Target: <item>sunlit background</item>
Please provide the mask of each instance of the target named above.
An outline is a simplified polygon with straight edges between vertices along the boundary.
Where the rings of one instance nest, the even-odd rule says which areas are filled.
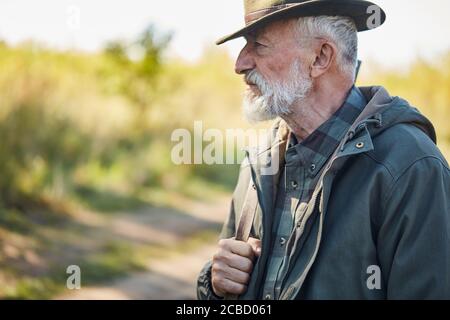
[[[241,38],[217,48],[213,41],[243,25],[243,8],[241,0],[154,1],[150,0],[70,0],[1,0],[0,9],[0,298],[89,299],[171,299],[195,297],[195,279],[202,265],[212,254],[219,230],[228,210],[230,196],[237,176],[238,165],[174,165],[171,160],[171,134],[176,127],[192,130],[194,121],[202,120],[205,128],[249,128],[241,116],[242,80],[233,73],[233,62],[244,42]],[[359,58],[363,63],[358,83],[362,85],[385,85],[392,94],[404,97],[431,119],[438,132],[439,147],[450,159],[450,0],[377,0],[387,13],[387,22],[379,29],[361,33]],[[69,290],[66,286],[68,265],[81,267],[81,290]]]

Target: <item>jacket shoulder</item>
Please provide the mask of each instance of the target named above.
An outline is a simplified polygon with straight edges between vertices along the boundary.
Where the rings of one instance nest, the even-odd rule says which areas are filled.
[[[374,149],[366,154],[373,160],[379,164],[383,165],[389,172],[394,179],[400,176],[407,169],[417,162],[423,159],[436,159],[437,161],[429,162],[443,165],[448,169],[449,165],[436,145],[425,132],[415,125],[406,123],[399,123],[387,129],[373,139]]]

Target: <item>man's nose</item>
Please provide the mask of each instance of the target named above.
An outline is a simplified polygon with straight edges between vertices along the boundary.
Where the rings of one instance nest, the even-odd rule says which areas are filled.
[[[249,71],[254,69],[255,68],[255,64],[254,60],[249,52],[248,47],[249,46],[247,46],[243,48],[238,57],[235,64],[235,72],[240,75],[246,74]]]

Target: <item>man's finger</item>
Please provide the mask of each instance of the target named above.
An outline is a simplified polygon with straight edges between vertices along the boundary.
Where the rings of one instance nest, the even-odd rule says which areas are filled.
[[[228,266],[242,271],[247,273],[251,273],[253,268],[253,263],[251,259],[238,255],[232,254],[233,255],[229,256],[226,262]]]
[[[225,249],[227,249],[233,253],[241,256],[249,258],[251,260],[253,260],[254,256],[254,251],[252,247],[247,243],[242,241],[239,241],[228,239],[224,240],[219,241],[219,246]]]

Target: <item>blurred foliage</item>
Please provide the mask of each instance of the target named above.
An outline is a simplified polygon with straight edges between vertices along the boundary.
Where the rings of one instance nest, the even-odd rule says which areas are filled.
[[[433,61],[429,61],[419,58],[407,68],[400,70],[389,70],[373,63],[369,64],[368,71],[359,81],[361,85],[373,85],[374,83],[385,86],[391,95],[399,96],[405,99],[431,120],[437,132],[439,147],[449,161],[450,157],[450,127],[448,123],[450,119],[450,52],[436,57]]]
[[[0,84],[2,88],[0,103],[0,176],[0,205],[22,208],[29,201],[42,198],[59,200],[68,197],[82,198],[95,209],[104,208],[101,194],[116,194],[118,199],[131,198],[144,189],[155,187],[183,191],[192,176],[211,181],[230,189],[238,167],[227,168],[225,172],[204,167],[173,165],[170,158],[171,146],[170,135],[175,128],[182,126],[191,129],[194,119],[212,119],[210,125],[223,124],[223,116],[239,114],[239,89],[240,83],[232,78],[232,69],[225,69],[232,64],[224,53],[209,50],[197,65],[178,61],[165,61],[164,52],[170,40],[170,34],[158,35],[154,27],[149,27],[133,42],[112,42],[99,54],[56,52],[30,42],[14,48],[1,44],[0,49]]]
[[[130,100],[135,109],[134,123],[135,137],[138,140],[148,127],[146,120],[146,113],[150,108],[158,93],[158,84],[157,80],[162,70],[162,60],[163,54],[171,39],[171,34],[167,33],[159,33],[154,25],[149,25],[136,40],[130,43],[122,41],[114,41],[106,45],[104,52],[107,57],[113,62],[115,68],[104,71],[106,76],[113,77],[115,82],[115,92],[123,95]]]

